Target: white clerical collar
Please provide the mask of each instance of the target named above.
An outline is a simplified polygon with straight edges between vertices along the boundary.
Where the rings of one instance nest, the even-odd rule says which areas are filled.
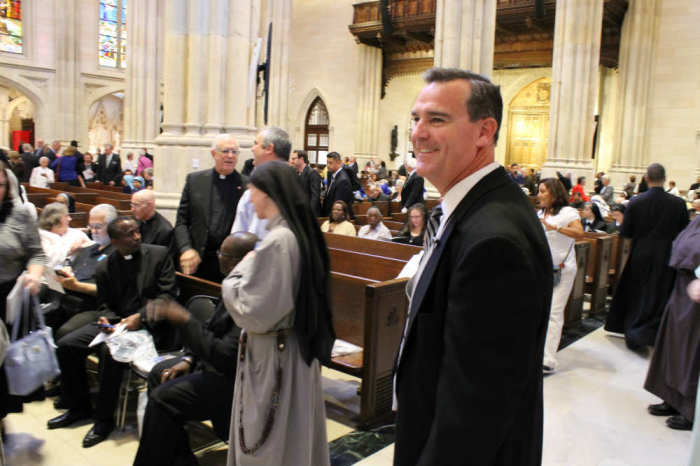
[[[472,188],[482,179],[501,166],[497,162],[492,162],[463,179],[450,188],[443,198],[442,206],[443,212],[441,225],[444,225],[459,204],[467,195]]]
[[[226,175],[218,174],[218,176],[220,180],[224,180],[226,179]]]
[[[123,259],[127,261],[129,261],[133,259],[133,255],[132,254],[128,254],[130,255],[123,256]]]

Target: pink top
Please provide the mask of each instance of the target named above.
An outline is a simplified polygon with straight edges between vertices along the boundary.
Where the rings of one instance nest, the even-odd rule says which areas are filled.
[[[151,168],[153,167],[153,163],[152,162],[149,158],[144,155],[143,155],[139,157],[137,168],[137,173],[138,177],[143,175],[143,171],[147,168]]]

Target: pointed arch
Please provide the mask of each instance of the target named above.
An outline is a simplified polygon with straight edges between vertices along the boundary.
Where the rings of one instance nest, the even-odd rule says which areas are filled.
[[[307,152],[311,163],[325,164],[325,158],[329,150],[331,129],[330,122],[330,114],[326,103],[318,89],[314,88],[307,96],[301,109],[298,121],[304,122],[300,132],[303,139],[301,145]]]

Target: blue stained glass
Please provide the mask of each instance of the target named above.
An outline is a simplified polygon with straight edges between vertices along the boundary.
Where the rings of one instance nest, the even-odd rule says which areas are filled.
[[[107,5],[101,2],[100,7],[100,19],[102,20],[116,22],[117,20],[117,10],[115,6]]]

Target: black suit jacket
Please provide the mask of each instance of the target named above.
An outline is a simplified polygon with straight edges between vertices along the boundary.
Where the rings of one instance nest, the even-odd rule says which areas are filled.
[[[124,318],[138,311],[144,320],[147,301],[158,298],[169,299],[176,299],[178,292],[173,263],[167,248],[161,246],[141,244],[139,248],[139,267],[136,279],[139,307],[135,309],[123,309],[119,307],[126,289],[126,283],[121,274],[118,262],[122,258],[116,250],[111,253],[107,259],[99,262],[95,272],[95,281],[97,285],[97,309],[100,314],[110,319]],[[174,331],[165,321],[152,325],[149,329],[153,336],[157,349],[169,349],[174,347],[176,338]]]
[[[340,200],[345,201],[352,211],[353,194],[351,182],[348,175],[344,169],[341,169],[331,182],[328,190],[324,199],[321,211],[321,216],[328,217],[332,209],[332,206],[335,201]]]
[[[23,179],[20,181],[26,182],[28,181],[32,171],[35,167],[39,166],[38,159],[33,153],[29,152],[24,152],[20,154],[25,166],[25,171]]]
[[[211,191],[215,171],[211,169],[206,169],[188,174],[186,179],[177,213],[176,224],[174,230],[175,252],[179,254],[191,248],[195,249],[201,257],[203,257],[208,237],[209,227]],[[245,179],[235,170],[234,175],[237,179],[237,194],[234,204],[228,207],[235,212],[238,202],[245,189]]]
[[[552,294],[552,260],[542,226],[528,200],[517,185],[511,182],[503,168],[498,168],[474,186],[453,213],[415,288],[411,303],[403,351],[396,365],[396,390],[398,406],[394,465],[537,465],[541,464],[543,410],[542,389],[542,358]]]
[[[306,165],[303,171],[299,175],[303,190],[307,193],[311,209],[314,216],[319,217],[321,212],[320,195],[321,177],[311,166]]]
[[[104,154],[100,154],[98,158],[98,170],[97,179],[101,181],[102,183],[107,184],[111,181],[117,182],[121,176],[122,171],[120,157],[118,153],[112,153],[112,157],[109,166],[106,166],[106,162],[107,156]]]
[[[424,203],[424,178],[418,175],[415,171],[408,177],[401,192],[401,201],[400,203],[402,208],[409,208],[416,203]]]

